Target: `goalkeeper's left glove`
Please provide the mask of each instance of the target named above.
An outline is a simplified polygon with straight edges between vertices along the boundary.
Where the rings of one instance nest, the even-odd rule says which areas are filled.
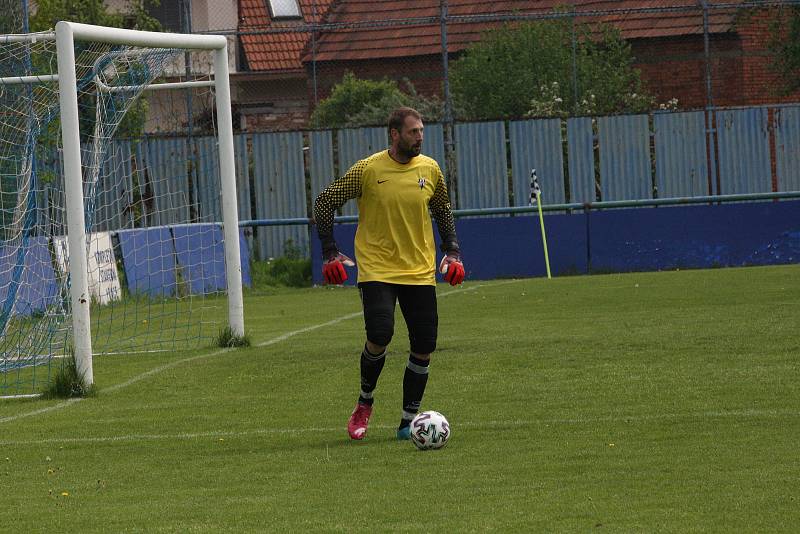
[[[453,286],[455,286],[463,282],[465,275],[465,270],[459,253],[450,251],[442,259],[439,266],[439,270],[443,275],[444,279]]]
[[[345,268],[354,266],[355,264],[350,258],[334,249],[328,252],[322,266],[323,278],[327,284],[343,284],[348,278]]]

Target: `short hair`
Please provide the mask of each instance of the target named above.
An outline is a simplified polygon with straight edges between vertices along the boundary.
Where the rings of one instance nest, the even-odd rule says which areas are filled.
[[[412,116],[421,121],[422,119],[422,115],[414,109],[409,107],[401,107],[394,110],[390,115],[388,119],[388,133],[391,138],[391,130],[396,129],[400,132],[407,116]]]

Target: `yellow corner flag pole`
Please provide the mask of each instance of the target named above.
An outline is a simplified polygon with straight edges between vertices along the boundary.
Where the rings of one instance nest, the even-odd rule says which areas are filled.
[[[541,203],[541,191],[535,169],[532,169],[531,174],[531,204],[536,204],[538,208],[538,212],[542,238],[546,268],[547,278],[551,280],[551,273],[549,261],[548,247],[547,242],[542,210]]]

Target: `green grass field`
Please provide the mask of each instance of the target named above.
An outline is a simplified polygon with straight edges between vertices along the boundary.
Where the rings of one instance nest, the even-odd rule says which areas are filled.
[[[451,421],[453,436],[444,450],[419,452],[410,443],[394,441],[408,341],[401,317],[376,396],[376,409],[366,441],[350,442],[344,429],[358,390],[358,358],[364,335],[357,291],[343,288],[288,289],[246,297],[246,321],[253,348],[134,356],[102,356],[94,359],[98,396],[79,401],[12,400],[0,402],[0,532],[206,532],[301,531],[584,532],[796,532],[800,521],[800,265],[775,267],[471,282],[458,289],[440,285],[440,338],[422,408],[442,411]]]

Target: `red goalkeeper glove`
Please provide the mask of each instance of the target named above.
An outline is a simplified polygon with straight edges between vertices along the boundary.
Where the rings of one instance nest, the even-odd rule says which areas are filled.
[[[336,250],[334,250],[323,263],[322,268],[322,272],[324,280],[327,284],[341,284],[349,278],[344,267],[351,267],[355,265],[352,259]]]
[[[455,286],[463,282],[465,275],[465,270],[459,254],[451,252],[444,256],[439,266],[439,270],[443,275],[444,278],[450,285]]]

